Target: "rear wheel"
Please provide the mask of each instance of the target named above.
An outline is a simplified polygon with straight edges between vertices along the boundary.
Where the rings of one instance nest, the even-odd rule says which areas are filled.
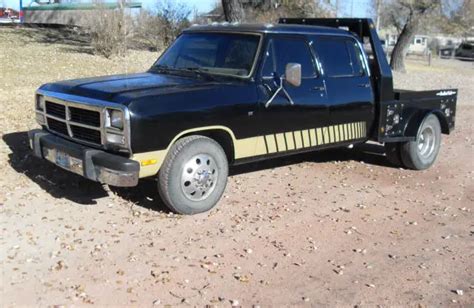
[[[202,136],[190,136],[178,140],[171,148],[159,172],[159,193],[166,205],[172,210],[181,214],[194,214],[207,211],[214,207],[221,197],[226,187],[228,172],[228,162],[224,151],[220,145],[212,139]]]
[[[416,138],[416,140],[403,143],[400,147],[400,156],[405,167],[416,170],[423,170],[428,168],[433,164],[437,157],[439,152],[441,141],[441,127],[438,118],[434,115],[430,113],[423,121],[419,127]]]

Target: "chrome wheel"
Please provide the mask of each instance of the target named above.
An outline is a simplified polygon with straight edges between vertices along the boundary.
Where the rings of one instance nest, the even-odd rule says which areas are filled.
[[[420,156],[424,158],[426,158],[430,156],[434,151],[436,142],[435,138],[435,134],[432,127],[431,126],[427,126],[423,128],[418,137],[417,144],[418,151]]]
[[[218,170],[214,159],[210,155],[204,154],[200,154],[193,157],[184,165],[181,178],[181,188],[187,198],[192,201],[200,201],[206,199],[212,192],[216,186],[216,181],[218,177]]]

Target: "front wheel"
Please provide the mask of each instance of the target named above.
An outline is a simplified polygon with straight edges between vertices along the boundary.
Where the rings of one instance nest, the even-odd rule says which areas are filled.
[[[212,139],[202,136],[189,136],[178,140],[171,148],[159,172],[159,192],[161,197],[167,206],[172,210],[181,214],[194,214],[204,212],[209,210],[215,206],[221,197],[226,187],[228,172],[228,162],[224,151],[220,145]]]
[[[425,117],[418,129],[416,140],[403,143],[400,148],[401,159],[405,167],[416,170],[423,170],[429,168],[435,161],[438,155],[441,143],[441,127],[438,119],[435,115],[431,114]]]

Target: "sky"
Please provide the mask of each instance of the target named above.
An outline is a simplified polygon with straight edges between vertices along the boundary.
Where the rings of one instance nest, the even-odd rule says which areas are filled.
[[[339,5],[341,8],[339,12],[339,17],[350,17],[351,15],[355,17],[368,17],[368,11],[369,5],[373,0],[339,0]],[[211,10],[217,0],[173,0],[178,1],[185,3],[191,7],[196,8],[198,12],[207,12]],[[19,0],[0,0],[0,6],[4,5],[15,9],[19,9]],[[142,2],[144,7],[153,7],[160,0],[136,0]],[[33,0],[23,0],[23,6],[27,6]],[[86,0],[79,0],[82,2],[89,2]],[[334,2],[335,0],[329,0]],[[104,0],[109,1],[111,0]]]

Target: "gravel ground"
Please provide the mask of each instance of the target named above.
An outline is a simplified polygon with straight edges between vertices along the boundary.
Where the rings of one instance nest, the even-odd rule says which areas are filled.
[[[379,145],[369,145],[353,150],[342,150],[300,155],[291,158],[233,168],[225,196],[217,208],[207,213],[190,217],[169,214],[160,203],[154,181],[149,180],[132,189],[113,189],[85,180],[32,157],[28,149],[26,131],[35,126],[32,107],[34,90],[42,83],[61,79],[145,70],[156,58],[156,53],[133,51],[124,59],[108,60],[92,55],[84,42],[57,36],[57,32],[26,29],[0,28],[0,101],[3,111],[0,115],[0,215],[1,306],[36,305],[122,305],[145,306],[157,305],[278,306],[284,305],[319,306],[375,306],[471,306],[474,302],[473,220],[474,200],[473,122],[474,112],[474,69],[470,62],[435,61],[431,67],[421,62],[409,62],[408,74],[395,74],[396,87],[411,89],[460,88],[456,131],[449,136],[444,136],[441,153],[436,164],[428,171],[416,172],[389,167]]]

